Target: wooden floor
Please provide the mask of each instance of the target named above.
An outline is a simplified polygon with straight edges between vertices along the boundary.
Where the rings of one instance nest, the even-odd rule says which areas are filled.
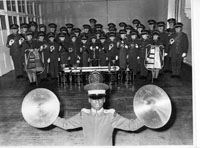
[[[83,134],[82,130],[77,130],[65,131],[59,128],[53,126],[43,129],[39,129],[29,126],[23,119],[21,112],[21,105],[24,97],[28,92],[37,87],[33,86],[29,86],[28,80],[15,80],[13,72],[10,72],[0,78],[0,146],[15,146],[13,145],[21,146],[60,146],[79,145],[83,145]],[[146,145],[193,145],[193,129],[192,98],[192,71],[190,66],[184,65],[182,68],[182,72],[181,79],[172,79],[169,73],[164,73],[164,75],[159,77],[159,81],[153,83],[164,89],[169,96],[171,100],[173,108],[173,112],[170,120],[166,126],[158,130],[154,130],[147,128],[143,128],[136,132],[128,132],[119,130],[115,130],[113,135],[114,139],[114,145],[119,146],[125,145],[129,146]],[[79,87],[75,86],[69,87],[70,86],[63,87],[59,86],[56,80],[41,83],[40,86],[52,90],[58,97],[61,103],[61,107],[60,116],[63,117],[68,118],[78,112],[84,107],[89,107],[87,100],[87,93],[83,91],[83,86]],[[137,78],[133,84],[123,84],[113,85],[110,90],[110,94],[106,106],[110,108],[115,108],[118,112],[126,117],[131,118],[135,117],[133,110],[133,98],[136,91],[142,86],[146,84],[151,84],[151,82],[145,82]]]

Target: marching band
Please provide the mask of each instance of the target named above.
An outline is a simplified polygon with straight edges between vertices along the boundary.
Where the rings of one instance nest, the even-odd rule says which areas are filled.
[[[20,34],[19,31],[19,26],[16,24],[12,24],[10,28],[12,32],[7,39],[7,47],[10,48],[10,54],[13,60],[16,78],[19,79],[26,76],[22,71],[26,71],[31,85],[37,81],[37,76],[39,73],[42,80],[47,80],[47,74],[49,74],[52,79],[57,79],[60,72],[63,72],[63,68],[76,67],[108,66],[118,66],[121,79],[124,79],[124,74],[128,69],[130,70],[131,80],[133,81],[137,73],[140,73],[140,79],[147,80],[148,70],[152,72],[152,80],[157,80],[159,73],[166,72],[172,72],[172,77],[180,77],[180,71],[182,60],[187,56],[188,44],[188,39],[186,34],[182,32],[183,24],[177,21],[173,18],[168,19],[169,27],[170,28],[166,29],[166,23],[162,21],[158,22],[154,20],[148,20],[148,29],[137,19],[134,19],[131,26],[123,22],[119,22],[119,30],[117,31],[116,23],[108,23],[108,31],[105,31],[102,24],[98,24],[95,19],[90,19],[88,24],[84,24],[82,30],[79,28],[75,28],[73,24],[69,23],[61,27],[57,33],[57,25],[51,22],[48,26],[50,31],[46,33],[47,27],[43,24],[38,24],[32,21],[28,24],[24,23],[20,25]]]

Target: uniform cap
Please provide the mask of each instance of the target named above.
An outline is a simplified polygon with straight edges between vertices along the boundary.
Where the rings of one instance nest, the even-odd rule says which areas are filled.
[[[29,25],[30,27],[33,26],[37,27],[37,23],[33,21],[29,22]]]
[[[88,22],[92,23],[96,23],[97,22],[96,19],[92,18],[88,20],[90,21]]]
[[[81,40],[87,40],[88,38],[88,37],[84,35],[84,36],[81,37]]]
[[[148,19],[148,24],[150,25],[154,24],[152,25],[156,24],[156,21],[151,19],[149,21]]]
[[[45,36],[46,35],[45,32],[41,31],[39,31],[37,35],[38,37],[41,36]]]
[[[130,35],[138,35],[138,32],[136,30],[132,30],[130,33]]]
[[[109,32],[116,32],[118,30],[114,27],[110,27],[108,28]]]
[[[120,22],[119,25],[121,27],[126,27],[126,23],[124,22]]]
[[[154,30],[152,34],[155,35],[160,35],[160,32],[158,30]]]
[[[176,23],[176,19],[174,18],[169,18],[167,21],[167,22],[172,23]]]
[[[109,37],[116,37],[116,33],[112,32],[110,32],[109,35]]]
[[[81,29],[79,28],[75,28],[74,27],[73,32],[78,33],[82,32],[81,31]]]
[[[55,37],[55,33],[51,32],[48,34],[48,38],[53,37]]]
[[[119,34],[126,34],[126,30],[121,30],[120,29]]]
[[[67,28],[64,26],[63,25],[60,29],[60,32],[65,31],[67,32]]]
[[[108,27],[115,27],[117,26],[113,23],[108,23]]]
[[[141,33],[141,35],[148,35],[149,31],[148,33],[148,30],[142,30]]]
[[[33,32],[31,31],[27,31],[26,34],[26,36],[31,35],[33,35]]]
[[[106,90],[110,89],[109,88],[109,86],[103,83],[95,82],[93,83],[91,83],[84,86],[84,91],[85,89],[88,93],[88,96],[92,98],[93,99],[99,99],[105,96],[106,94]]]
[[[145,26],[143,24],[139,24],[138,23],[137,28],[140,28],[145,29]]]
[[[132,22],[132,24],[140,24],[140,21],[138,19],[134,19]]]
[[[132,30],[133,29],[131,25],[128,25],[124,28],[127,30]]]
[[[48,26],[51,28],[57,28],[57,25],[54,23],[50,23]]]
[[[43,24],[39,24],[39,28],[46,28],[46,25]]]
[[[92,39],[97,39],[96,35],[92,35],[91,38]]]
[[[157,26],[160,27],[164,27],[165,26],[165,22],[161,21],[159,22],[157,22]]]
[[[181,27],[182,29],[183,25],[181,22],[177,22],[174,27],[176,28]]]
[[[102,24],[96,24],[95,27],[97,28],[101,28],[102,30],[103,26]]]
[[[10,27],[10,29],[18,29],[20,27],[16,24],[11,24]]]
[[[100,39],[106,39],[106,37],[103,33],[101,36],[100,34]]]
[[[90,25],[86,24],[84,24],[83,27],[85,29],[89,29],[90,27]]]
[[[70,38],[76,37],[76,36],[73,32],[70,36]]]
[[[68,28],[73,28],[75,26],[71,23],[67,23],[66,26]]]
[[[65,37],[67,35],[64,33],[59,33],[58,36],[61,37]]]
[[[21,25],[20,23],[20,28],[28,28],[29,27],[27,23],[22,23]]]

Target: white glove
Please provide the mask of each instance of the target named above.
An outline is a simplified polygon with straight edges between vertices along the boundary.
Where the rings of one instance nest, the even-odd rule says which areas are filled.
[[[47,63],[50,63],[50,58],[48,58],[47,61]]]
[[[164,52],[164,56],[167,56],[169,54],[165,53]]]
[[[186,53],[183,53],[182,56],[182,58],[186,57]]]
[[[60,58],[58,58],[58,61],[60,61]]]
[[[126,58],[127,60],[129,57],[129,55],[127,55]]]
[[[40,46],[40,51],[41,51],[45,48],[43,46]]]
[[[71,60],[71,57],[68,57],[68,60]]]
[[[140,59],[139,55],[137,58],[138,59]]]
[[[106,57],[106,60],[108,60],[108,57]]]
[[[118,56],[116,56],[115,59],[118,60]]]

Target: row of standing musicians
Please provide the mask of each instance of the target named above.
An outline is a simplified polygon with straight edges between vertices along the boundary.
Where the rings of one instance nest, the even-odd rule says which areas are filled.
[[[182,32],[183,24],[179,22],[175,23],[175,19],[169,19],[168,23],[174,23],[173,27],[165,31],[165,22],[157,22],[157,30],[153,26],[153,30],[145,30],[143,25],[138,24],[138,30],[141,26],[144,28],[140,31],[130,28],[130,25],[127,25],[117,33],[115,26],[109,27],[109,32],[105,34],[102,30],[98,30],[96,25],[96,33],[86,32],[81,33],[79,28],[74,28],[69,37],[69,32],[61,27],[60,33],[57,34],[51,31],[47,34],[43,31],[37,32],[37,37],[34,33],[35,30],[29,29],[23,34],[19,34],[18,31],[19,26],[16,24],[11,25],[12,34],[8,36],[7,45],[10,49],[10,54],[13,60],[15,71],[17,78],[22,77],[23,70],[25,69],[31,83],[36,81],[36,71],[42,71],[41,78],[46,80],[47,76],[47,72],[49,72],[52,78],[56,78],[60,70],[62,70],[60,65],[68,67],[75,66],[82,66],[86,67],[91,66],[97,66],[118,65],[123,72],[129,66],[133,76],[136,75],[137,71],[140,71],[140,78],[145,79],[147,76],[148,71],[144,63],[147,62],[151,51],[156,48],[150,48],[153,46],[159,46],[158,55],[161,57],[153,60],[156,63],[160,62],[159,67],[153,67],[152,74],[157,79],[159,71],[163,65],[165,65],[164,69],[168,71],[172,69],[172,77],[176,77],[180,75],[180,71],[182,60],[187,56],[188,44],[188,39],[186,34]],[[29,26],[24,24],[19,27],[23,28],[36,28],[36,23],[30,21]],[[52,23],[48,26],[55,29],[58,25]],[[152,24],[155,25],[155,23],[152,19]],[[85,25],[86,29],[89,25]],[[88,28],[89,31],[92,28]]]

